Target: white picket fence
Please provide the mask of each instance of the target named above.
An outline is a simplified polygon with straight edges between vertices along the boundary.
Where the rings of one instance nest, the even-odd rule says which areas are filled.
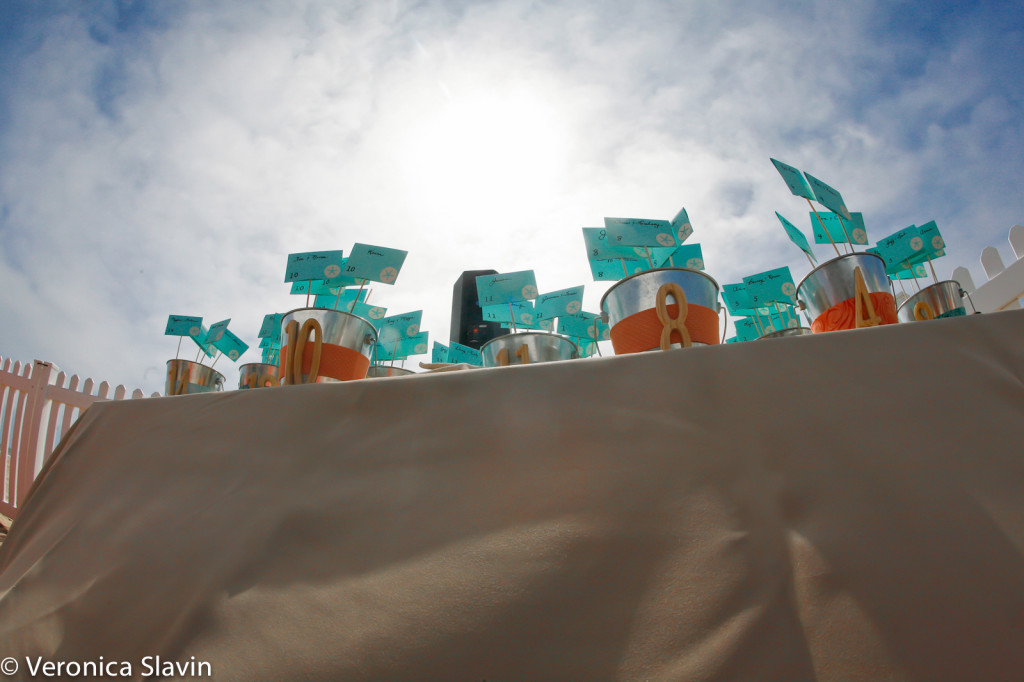
[[[81,383],[77,374],[69,379],[51,363],[39,361],[22,364],[0,357],[0,470],[0,513],[13,518],[44,463],[74,422],[89,405],[102,400],[146,397],[138,388],[129,397],[124,386],[118,385],[109,399],[110,385],[105,381],[96,386],[91,378]],[[153,393],[151,397],[159,397],[160,393]]]
[[[1016,225],[1010,228],[1008,239],[1016,261],[1005,267],[998,250],[992,246],[986,247],[981,253],[981,262],[988,281],[976,287],[968,269],[964,267],[958,267],[953,270],[952,276],[970,296],[970,300],[978,311],[983,313],[1020,308],[1020,300],[1024,295],[1024,226]]]

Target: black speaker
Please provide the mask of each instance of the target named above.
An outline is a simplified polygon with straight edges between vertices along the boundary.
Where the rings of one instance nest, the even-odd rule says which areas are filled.
[[[484,321],[482,310],[479,304],[475,277],[485,275],[498,274],[496,270],[481,270],[477,271],[465,271],[455,283],[453,293],[450,340],[478,350],[487,341],[507,333],[498,322]]]

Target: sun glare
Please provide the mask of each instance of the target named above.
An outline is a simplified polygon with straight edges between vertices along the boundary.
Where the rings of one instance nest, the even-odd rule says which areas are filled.
[[[562,172],[565,142],[561,124],[553,107],[528,96],[487,96],[453,99],[414,129],[402,151],[405,170],[410,191],[422,202],[443,210],[460,209],[464,212],[492,211],[499,206],[521,205],[530,200],[535,201],[553,193]]]

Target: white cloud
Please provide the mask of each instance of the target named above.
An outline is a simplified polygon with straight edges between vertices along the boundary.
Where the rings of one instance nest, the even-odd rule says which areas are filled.
[[[938,219],[953,253],[941,270],[975,260],[983,244],[1001,243],[1010,224],[1021,221],[1021,105],[1015,89],[1007,88],[985,40],[999,47],[1008,63],[1021,47],[992,24],[965,19],[936,41],[878,30],[884,4],[824,5],[778,3],[757,13],[733,3],[538,3],[510,0],[486,3],[277,3],[196,3],[125,32],[116,31],[117,17],[63,13],[33,19],[42,38],[15,48],[16,68],[3,90],[8,118],[0,139],[0,276],[4,355],[52,360],[72,371],[151,390],[162,390],[162,368],[177,340],[161,336],[167,314],[199,314],[211,322],[231,316],[233,330],[254,347],[262,315],[302,305],[281,281],[287,252],[350,247],[356,241],[406,249],[411,253],[395,287],[376,286],[373,300],[395,313],[421,308],[432,338],[447,343],[452,284],[464,269],[535,270],[542,292],[587,283],[585,309],[594,310],[608,284],[591,282],[579,228],[599,224],[604,215],[671,218],[682,204],[688,207],[711,274],[722,283],[787,263],[799,280],[808,265],[776,224],[775,209],[806,229],[807,205],[789,194],[767,158],[781,158],[840,188],[852,208],[865,212],[873,239],[910,223]]]

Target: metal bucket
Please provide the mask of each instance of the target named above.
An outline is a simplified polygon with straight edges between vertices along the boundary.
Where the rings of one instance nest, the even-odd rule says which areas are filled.
[[[962,300],[962,290],[958,282],[950,280],[937,283],[927,287],[906,299],[898,310],[898,317],[900,322],[910,322],[966,315],[966,309]]]
[[[384,365],[371,365],[366,374],[366,378],[377,378],[399,376],[414,374],[413,370],[400,367],[396,367]]]
[[[575,359],[579,357],[578,349],[575,343],[566,336],[544,332],[519,332],[498,337],[487,342],[480,349],[483,367],[494,367],[549,362]]]
[[[279,386],[279,366],[266,363],[248,363],[239,366],[239,389],[249,389]]]
[[[225,377],[211,367],[183,359],[167,360],[167,370],[164,395],[172,396],[220,391],[224,388]]]
[[[285,313],[282,318],[281,337],[283,346],[280,355],[280,375],[282,384],[288,384],[289,369],[287,365],[290,361],[298,365],[298,380],[290,383],[327,383],[365,378],[377,337],[377,332],[371,323],[363,318],[347,312],[321,308],[301,308]],[[292,350],[287,345],[290,341],[287,331],[289,324],[294,321],[299,329],[296,346],[303,345],[301,358],[292,358]],[[315,330],[318,326],[321,331],[320,358],[320,368],[314,368],[317,335]],[[307,328],[306,341],[302,343],[302,328]]]
[[[812,329],[805,327],[796,327],[794,328],[787,328],[766,334],[758,338],[758,340],[807,335],[813,334]]]
[[[881,257],[868,253],[852,253],[830,260],[811,271],[798,285],[796,294],[799,306],[807,312],[812,322],[812,329],[815,333],[856,328],[857,324],[854,313],[856,302],[856,272],[858,267],[862,275],[866,290],[881,320],[880,324],[895,324],[897,320],[895,302],[885,270],[885,263]]]
[[[617,355],[659,349],[663,325],[655,315],[659,291],[667,284],[677,284],[685,295],[688,311],[684,322],[693,346],[719,344],[719,284],[704,272],[687,268],[670,267],[653,269],[632,275],[617,282],[601,297],[601,310],[610,327],[612,344]]]

